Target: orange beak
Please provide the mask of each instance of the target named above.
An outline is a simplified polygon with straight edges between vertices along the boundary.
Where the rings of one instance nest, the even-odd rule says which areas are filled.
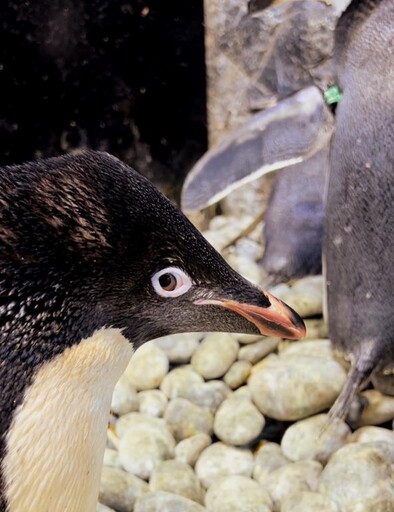
[[[223,299],[199,299],[194,303],[202,305],[217,305],[228,309],[242,316],[256,326],[262,335],[279,337],[296,340],[303,338],[306,333],[305,324],[299,315],[291,308],[265,290],[264,295],[268,298],[271,304],[268,308],[247,304],[240,303],[236,301]]]

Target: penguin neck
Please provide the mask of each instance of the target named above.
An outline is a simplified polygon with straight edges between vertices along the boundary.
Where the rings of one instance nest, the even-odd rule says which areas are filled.
[[[106,328],[97,331],[90,337],[68,348],[38,370],[14,414],[10,429],[5,438],[6,445],[5,456],[1,466],[7,512],[25,512],[46,510],[76,512],[93,512],[96,508],[102,462],[106,439],[106,431],[113,388],[126,366],[133,352],[132,344],[122,335],[120,329]]]

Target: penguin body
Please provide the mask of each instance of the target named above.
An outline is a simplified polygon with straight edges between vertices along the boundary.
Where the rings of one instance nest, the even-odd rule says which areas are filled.
[[[95,507],[112,390],[132,354],[142,343],[162,335],[186,331],[226,330],[236,332],[276,334],[292,338],[301,338],[306,331],[302,321],[292,310],[266,292],[250,284],[230,268],[219,255],[179,211],[143,177],[113,157],[104,153],[88,152],[0,169],[0,389],[0,510],[10,512],[52,511],[91,512]]]
[[[284,282],[296,277],[321,273],[324,209],[323,204],[324,186],[328,168],[328,147],[307,160],[288,169],[282,170],[277,176],[264,219],[264,229],[265,241],[264,252],[261,263],[269,278],[271,283]]]
[[[333,415],[344,415],[357,389],[370,374],[394,362],[394,118],[394,1],[358,0],[353,2],[341,17],[336,30],[335,58],[339,85],[344,95],[336,110],[336,129],[331,148],[330,171],[326,202],[325,235],[324,249],[329,333],[334,347],[350,355],[352,366],[347,383],[332,412]]]

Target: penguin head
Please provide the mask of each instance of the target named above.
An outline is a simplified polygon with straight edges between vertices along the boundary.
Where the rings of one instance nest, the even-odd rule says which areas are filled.
[[[202,331],[222,331],[263,334],[298,339],[305,335],[305,326],[297,314],[278,299],[244,279],[231,268],[178,209],[147,180],[117,159],[104,153],[88,152],[5,169],[3,179],[8,200],[11,195],[18,208],[7,205],[2,212],[3,234],[0,241],[9,271],[14,268],[15,282],[8,284],[26,299],[17,308],[29,313],[31,328],[34,311],[45,309],[45,315],[40,315],[39,328],[49,331],[64,330],[64,326],[72,325],[86,335],[102,327],[119,327],[135,347],[153,338],[179,332]],[[22,314],[15,312],[21,322]]]

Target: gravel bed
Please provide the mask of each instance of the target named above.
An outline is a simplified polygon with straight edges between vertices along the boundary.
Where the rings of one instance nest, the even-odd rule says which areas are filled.
[[[137,512],[386,512],[394,511],[394,435],[391,424],[394,414],[394,399],[370,387],[362,392],[352,408],[350,425],[338,418],[326,429],[327,411],[337,397],[346,379],[348,363],[332,352],[325,325],[322,319],[323,281],[321,275],[302,279],[295,283],[278,285],[272,290],[306,318],[308,333],[306,340],[299,342],[253,336],[219,333],[180,334],[152,341],[138,350],[115,389],[112,402],[112,419],[108,431],[108,447],[105,454],[100,491],[98,511]],[[208,234],[211,241],[217,240],[225,258],[250,280],[261,284],[263,276],[257,261],[261,255],[258,243],[261,226],[239,240],[238,236],[246,223],[225,217],[214,220]]]

